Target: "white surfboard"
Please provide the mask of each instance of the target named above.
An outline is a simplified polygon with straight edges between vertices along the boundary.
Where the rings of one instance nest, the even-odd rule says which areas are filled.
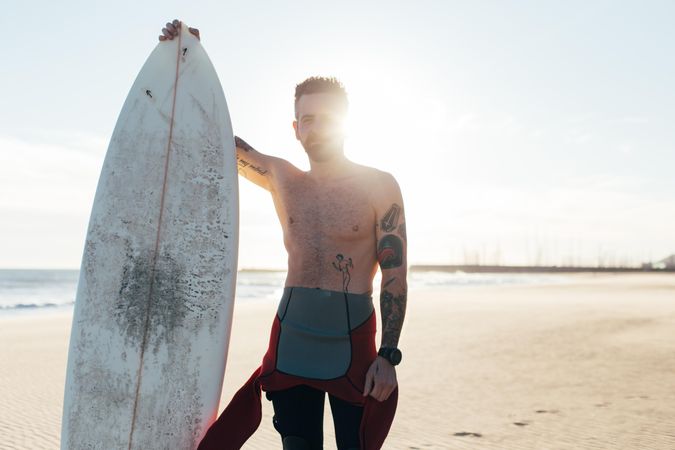
[[[178,39],[160,42],[148,58],[133,85],[120,114],[103,165],[90,218],[79,279],[71,335],[64,400],[61,443],[62,449],[194,449],[216,417],[225,367],[233,310],[238,238],[238,190],[234,140],[225,98],[214,68],[198,40],[184,27]]]

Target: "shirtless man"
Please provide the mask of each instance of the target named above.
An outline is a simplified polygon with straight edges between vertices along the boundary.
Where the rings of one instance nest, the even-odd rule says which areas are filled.
[[[397,385],[395,365],[401,361],[401,352],[397,348],[406,308],[407,290],[406,238],[403,202],[398,184],[391,174],[349,161],[343,153],[344,135],[342,125],[348,108],[347,95],[336,79],[311,77],[296,87],[294,131],[309,159],[310,171],[302,171],[286,160],[260,153],[239,137],[235,137],[239,174],[271,193],[283,231],[284,243],[288,253],[288,270],[284,292],[273,326],[269,349],[262,365],[235,397],[201,442],[200,448],[238,448],[257,427],[258,411],[245,409],[256,398],[251,393],[261,386],[275,407],[274,426],[281,435],[284,450],[313,450],[322,448],[322,418],[325,392],[329,394],[339,449],[379,448],[387,433],[395,410]],[[372,283],[379,264],[382,274],[380,304],[382,331],[380,351],[375,351],[375,315],[372,309]],[[179,34],[180,22],[176,20],[162,28],[161,41],[170,40]],[[241,417],[249,413],[256,417],[249,423]],[[190,27],[190,32],[199,37],[199,31]]]

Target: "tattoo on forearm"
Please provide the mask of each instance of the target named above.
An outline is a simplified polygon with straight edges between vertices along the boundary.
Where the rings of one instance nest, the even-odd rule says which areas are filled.
[[[392,234],[386,235],[379,241],[377,251],[377,256],[381,269],[388,269],[401,266],[403,259],[403,244],[400,238]]]
[[[255,165],[250,162],[237,156],[238,168],[238,172],[245,176],[247,171],[252,171],[264,176],[269,171],[261,167]],[[256,150],[252,147],[242,139],[237,136],[234,137],[236,147],[240,148],[246,152],[254,151]]]
[[[398,222],[400,212],[401,208],[398,204],[394,203],[385,214],[382,219],[380,225],[382,231],[386,232],[390,232],[396,229]]]
[[[406,291],[397,295],[383,288],[380,295],[380,305],[382,320],[382,346],[387,347],[397,347],[406,310],[407,296]]]
[[[238,164],[238,171],[243,172],[245,168],[246,169],[251,170],[261,175],[265,175],[268,171],[260,167],[256,166],[245,160],[240,158],[237,158]]]
[[[397,278],[395,277],[393,277],[387,281],[382,287],[385,288],[395,281],[396,281]]]
[[[342,273],[343,291],[348,292],[348,288],[351,276],[349,270],[349,269],[353,267],[352,257],[346,258],[341,254],[336,254],[336,261],[333,261],[332,264],[334,268]]]
[[[234,136],[235,143],[236,147],[238,147],[242,149],[247,152],[248,152],[255,149],[252,147],[242,139],[237,136]]]

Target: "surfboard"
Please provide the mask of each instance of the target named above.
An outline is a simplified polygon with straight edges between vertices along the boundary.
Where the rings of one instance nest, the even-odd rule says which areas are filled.
[[[129,92],[113,132],[103,164],[91,212],[82,259],[71,331],[63,409],[61,444],[62,449],[194,449],[217,414],[229,342],[234,300],[238,238],[238,192],[235,147],[227,103],[215,71],[201,43],[184,28],[177,39],[160,42],[148,57]]]

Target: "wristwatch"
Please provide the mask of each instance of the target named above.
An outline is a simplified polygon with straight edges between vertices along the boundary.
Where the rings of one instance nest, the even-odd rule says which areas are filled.
[[[378,352],[378,356],[380,356],[387,360],[392,366],[396,366],[401,362],[402,358],[402,352],[397,348],[385,347],[381,347]]]

